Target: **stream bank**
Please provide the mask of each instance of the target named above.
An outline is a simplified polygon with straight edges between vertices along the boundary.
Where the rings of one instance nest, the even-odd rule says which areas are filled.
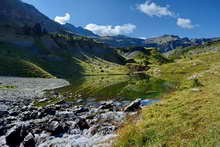
[[[7,95],[3,95],[0,100],[0,146],[4,147],[79,147],[110,146],[113,138],[117,137],[116,132],[119,127],[123,124],[127,117],[135,117],[142,108],[150,104],[159,101],[155,100],[143,100],[139,99],[133,100],[114,100],[98,101],[94,99],[89,99],[86,101],[82,99],[72,102],[65,101],[65,98],[59,93],[51,91],[50,93],[55,96],[55,95],[60,99],[57,103],[41,107],[36,107],[34,101],[47,101],[51,98],[46,96],[44,90],[67,86],[69,83],[64,80],[58,79],[42,79],[20,78],[8,78],[0,77],[1,85],[10,85],[14,87],[9,89],[0,89],[0,93],[7,93]]]

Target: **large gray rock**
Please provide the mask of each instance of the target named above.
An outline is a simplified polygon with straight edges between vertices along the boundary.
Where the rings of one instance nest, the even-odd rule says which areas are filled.
[[[38,113],[39,112],[35,111],[30,112],[32,111],[27,111],[20,114],[20,119],[23,121],[32,120],[33,119],[37,119],[38,117]]]
[[[136,99],[136,100],[132,102],[124,108],[124,111],[127,112],[133,112],[138,110],[142,107],[140,107],[141,103],[141,99]]]
[[[48,124],[48,128],[47,128],[49,132],[52,132],[50,133],[54,136],[61,136],[66,132],[68,131],[68,125],[67,127],[66,123],[64,123],[56,121],[51,121],[49,125]]]
[[[6,144],[9,146],[15,147],[20,145],[22,141],[23,141],[25,137],[28,133],[27,128],[25,125],[20,125],[13,127],[11,130],[10,129],[6,135]]]
[[[90,127],[87,122],[86,119],[79,117],[75,120],[75,128],[77,128],[81,130],[87,129],[91,128]]]
[[[24,138],[23,145],[23,147],[35,147],[36,145],[35,137],[34,134],[30,133]]]
[[[9,112],[4,110],[0,110],[0,118],[8,115],[9,113]]]
[[[7,116],[9,113],[7,110],[8,110],[8,106],[4,104],[1,104],[0,102],[0,118]]]
[[[56,113],[56,112],[55,108],[51,107],[46,107],[48,108],[44,108],[42,111],[42,113],[46,114],[47,115],[55,115]]]
[[[102,104],[101,105],[98,109],[108,109],[112,110],[114,105],[113,102],[114,101],[108,101],[110,102],[106,102]]]
[[[81,107],[73,111],[76,113],[76,114],[85,112],[89,112],[89,109],[85,107]]]

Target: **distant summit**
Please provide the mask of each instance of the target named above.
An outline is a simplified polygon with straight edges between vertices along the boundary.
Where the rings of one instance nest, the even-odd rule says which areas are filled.
[[[165,35],[157,37],[146,39],[133,38],[122,35],[114,36],[108,36],[100,37],[99,40],[113,47],[117,47],[121,48],[126,47],[133,47],[137,46],[142,47],[151,47],[156,48],[161,52],[167,52],[171,50],[173,50],[177,48],[182,48],[191,46],[204,44],[204,43],[216,40],[216,38],[204,39],[205,38],[199,39],[190,39],[186,37],[182,38],[176,35],[171,35],[165,34]]]
[[[168,34],[158,37],[150,38],[145,40],[145,43],[162,43],[160,44],[165,43],[171,41],[173,41],[181,39],[179,36],[173,35],[166,35]]]
[[[83,28],[84,27],[76,27],[73,25],[69,23],[68,23],[64,25],[63,24],[63,28],[67,30],[72,32],[73,33],[83,36],[92,37],[99,37],[99,36],[93,33],[93,32]]]

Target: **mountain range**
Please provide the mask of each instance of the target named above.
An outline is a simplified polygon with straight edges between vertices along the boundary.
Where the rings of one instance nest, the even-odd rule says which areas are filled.
[[[131,46],[154,47],[158,48],[158,50],[162,52],[166,52],[177,48],[181,48],[191,46],[203,44],[206,42],[215,41],[217,38],[204,39],[206,38],[196,39],[182,38],[178,36],[172,35],[163,35],[163,36],[146,39],[134,38],[122,35],[114,36],[101,36],[97,35],[91,31],[83,28],[84,27],[76,27],[73,25],[68,23],[64,25],[61,25],[50,19],[46,16],[37,10],[34,6],[24,3],[19,0],[2,0],[0,7],[0,18],[1,20],[0,24],[10,24],[17,25],[22,27],[24,25],[28,25],[32,26],[38,23],[49,32],[57,32],[63,30],[65,30],[81,36],[89,37],[107,44],[112,47],[126,47]]]
[[[152,47],[157,48],[160,52],[164,53],[173,50],[177,48],[183,48],[191,46],[201,45],[207,42],[210,42],[215,41],[220,39],[220,38],[206,38],[190,39],[186,37],[182,38],[178,36],[174,35],[167,35],[167,34],[162,36],[151,38],[146,39],[134,38],[123,35],[111,36],[99,36],[88,30],[81,27],[75,27],[74,25],[70,24],[67,24],[63,25],[65,29],[71,32],[79,35],[88,37],[93,38],[93,39],[104,43],[107,44],[112,47],[117,48],[141,46],[142,47]]]

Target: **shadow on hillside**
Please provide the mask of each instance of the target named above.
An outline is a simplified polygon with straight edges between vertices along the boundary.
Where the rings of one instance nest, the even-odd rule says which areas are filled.
[[[77,61],[67,54],[61,54],[61,52],[55,53],[46,51],[46,49],[44,48],[39,48],[39,46],[34,44],[27,46],[22,46],[15,43],[17,42],[4,42],[0,41],[0,51],[1,59],[5,62],[1,63],[1,68],[4,69],[0,73],[3,76],[26,76],[31,77],[32,75],[30,70],[35,70],[35,67],[39,68],[48,73],[59,78],[67,78],[65,79],[71,78],[75,76],[81,76],[81,73],[84,73],[83,69]],[[34,66],[32,66],[27,68],[26,66],[20,65],[22,63],[17,61],[24,61],[29,63]],[[39,77],[44,77],[40,75],[39,75]]]

